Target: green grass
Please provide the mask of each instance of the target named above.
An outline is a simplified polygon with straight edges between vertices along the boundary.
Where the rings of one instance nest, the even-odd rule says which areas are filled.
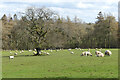
[[[47,50],[45,51],[50,53],[50,55],[42,56],[32,56],[33,54],[32,52],[26,51],[24,53],[16,55],[15,58],[10,60],[9,57],[10,54],[9,51],[3,51],[2,54],[2,77],[5,78],[59,78],[66,78],[64,77],[71,78],[118,78],[118,49],[110,49],[112,52],[113,53],[112,56],[98,57],[95,56],[95,50],[91,49],[91,53],[93,54],[92,58],[91,56],[80,56],[82,52],[83,51],[73,49],[71,50],[76,54],[69,54],[71,53],[67,50],[61,50],[57,52],[58,51],[49,52],[51,51]],[[105,52],[105,49],[103,49],[102,52]],[[15,52],[14,50],[13,52]]]

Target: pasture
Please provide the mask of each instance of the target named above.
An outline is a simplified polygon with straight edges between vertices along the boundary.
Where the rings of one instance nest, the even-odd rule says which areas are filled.
[[[96,57],[95,54],[95,49],[91,49],[90,52],[94,55],[92,56],[79,56],[83,53],[82,52],[81,50],[74,49],[70,50],[74,52],[74,54],[72,54],[66,49],[62,50],[58,50],[60,51],[53,50],[52,52],[49,50],[44,50],[45,52],[49,52],[50,54],[51,55],[41,56],[33,56],[33,52],[28,51],[24,51],[24,52],[20,54],[18,50],[18,55],[16,55],[15,54],[14,59],[9,59],[10,54],[9,51],[2,51],[2,77],[5,78],[118,78],[118,49],[108,49],[111,50],[112,54],[111,56],[100,57]],[[104,53],[106,49],[102,49],[103,54]],[[12,53],[13,55],[15,51],[12,51]],[[84,49],[84,51],[86,50],[88,49]]]

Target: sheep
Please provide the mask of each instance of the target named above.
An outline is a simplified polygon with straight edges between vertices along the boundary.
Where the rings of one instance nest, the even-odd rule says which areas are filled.
[[[100,51],[95,51],[95,53],[97,57],[104,57],[104,55],[101,51],[102,49],[102,48],[98,50]],[[97,49],[97,48],[96,47],[96,49]]]
[[[90,52],[90,48],[88,48],[88,51],[82,52],[81,56],[92,56],[92,54]]]
[[[102,53],[98,54],[95,56],[100,57],[104,57],[104,54]]]
[[[42,52],[40,50],[39,54],[42,55]]]
[[[101,47],[98,51],[97,49],[99,48],[96,48],[95,54],[97,55],[103,53],[101,52],[102,48]]]
[[[9,53],[12,54],[12,52]]]
[[[14,56],[9,56],[9,59],[14,59]]]
[[[71,52],[71,54],[74,54],[74,52]]]
[[[100,51],[95,51],[96,56],[97,55],[103,53]]]
[[[77,49],[79,48],[74,48]]]
[[[17,55],[19,53],[14,53],[14,55]]]
[[[48,51],[46,54],[49,55]]]
[[[32,50],[29,50],[30,53]]]
[[[23,50],[20,52],[25,52]]]
[[[112,52],[110,50],[106,50],[105,53],[105,55],[111,56]]]
[[[81,56],[92,56],[92,54],[88,51],[84,51],[86,52],[82,52]]]
[[[68,49],[68,51],[71,51],[71,49]]]

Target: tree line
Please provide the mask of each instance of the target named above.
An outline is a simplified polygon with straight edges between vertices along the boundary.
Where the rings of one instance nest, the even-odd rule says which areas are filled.
[[[5,13],[1,19],[2,23],[2,48],[6,50],[13,49],[11,50],[18,49],[33,49],[37,47],[39,47],[42,49],[48,49],[48,48],[52,49],[61,48],[94,48],[117,48],[118,46],[118,23],[115,19],[115,17],[110,14],[104,14],[104,16],[102,12],[99,12],[96,18],[96,22],[94,23],[88,23],[84,22],[79,18],[76,16],[72,19],[71,20],[69,16],[66,16],[66,18],[62,17],[60,17],[60,15],[48,8],[43,7],[41,8],[32,8],[34,7],[26,9],[25,13],[21,13],[21,16],[16,14],[15,13],[13,17],[9,16],[8,18]]]

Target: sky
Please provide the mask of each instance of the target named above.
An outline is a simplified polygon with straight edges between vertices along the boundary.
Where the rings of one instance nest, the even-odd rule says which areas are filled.
[[[88,22],[94,23],[96,20],[96,18],[99,12],[102,11],[103,14],[113,14],[111,15],[115,16],[116,20],[118,19],[118,1],[120,0],[0,0],[0,19],[5,13],[8,16],[13,16],[14,13],[19,14],[19,12],[23,12],[27,9],[26,8],[34,6],[32,7],[45,7],[49,8],[57,13],[62,17],[66,18],[68,16],[72,19],[76,16],[82,20],[84,22],[90,23]]]

